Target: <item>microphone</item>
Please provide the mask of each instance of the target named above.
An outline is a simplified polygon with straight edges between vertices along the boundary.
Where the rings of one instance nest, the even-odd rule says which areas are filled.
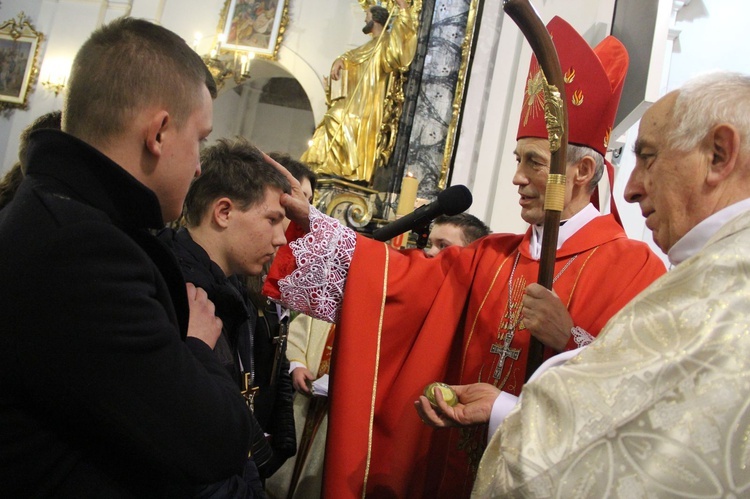
[[[435,218],[441,215],[455,215],[466,211],[471,205],[473,200],[472,195],[468,188],[463,185],[455,185],[447,188],[438,194],[437,199],[433,202],[420,207],[411,213],[404,216],[373,232],[373,238],[378,241],[386,241],[404,232],[420,229],[428,224]]]

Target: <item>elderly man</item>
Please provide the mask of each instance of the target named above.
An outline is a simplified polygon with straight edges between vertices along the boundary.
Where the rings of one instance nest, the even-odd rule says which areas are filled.
[[[750,257],[745,249],[750,243],[750,76],[733,73],[717,73],[690,80],[684,87],[661,98],[642,118],[635,150],[637,161],[624,193],[628,201],[638,203],[657,244],[667,253],[675,268],[652,285],[610,320],[597,341],[564,365],[550,369],[524,388],[521,403],[493,436],[483,458],[474,492],[478,496],[572,496],[613,497],[624,488],[642,495],[737,497],[747,495],[750,472],[746,466],[748,450],[746,435],[750,417],[749,357]],[[421,406],[436,426],[486,422],[498,391],[492,386],[482,384],[456,387],[460,403],[452,408],[439,399],[440,415],[422,401]]]
[[[518,186],[522,218],[532,225],[524,235],[493,234],[466,248],[448,248],[435,258],[426,258],[422,251],[391,252],[386,245],[356,235],[311,209],[311,233],[281,249],[267,282],[267,291],[307,313],[338,322],[335,357],[331,368],[337,375],[332,389],[330,427],[338,429],[328,436],[327,465],[338,471],[326,475],[325,493],[336,495],[360,495],[362,490],[404,496],[468,496],[486,438],[486,429],[469,428],[462,431],[434,432],[405,410],[431,381],[444,380],[455,385],[485,380],[509,393],[518,394],[524,382],[529,341],[533,334],[548,347],[548,354],[588,344],[610,317],[666,270],[661,262],[643,243],[629,240],[611,215],[601,216],[589,200],[604,166],[603,158],[627,68],[627,53],[620,42],[609,36],[594,50],[563,20],[555,17],[548,25],[563,66],[571,69],[569,96],[585,95],[571,111],[565,206],[555,267],[554,293],[536,284],[541,233],[550,154],[537,85],[526,85],[525,108],[520,120],[516,153],[518,163],[513,181]],[[307,222],[308,204],[301,199],[284,199],[290,217],[301,226]],[[529,80],[539,79],[539,66],[532,60]],[[322,269],[330,269],[329,282],[321,284]],[[290,247],[296,260],[288,261]]]

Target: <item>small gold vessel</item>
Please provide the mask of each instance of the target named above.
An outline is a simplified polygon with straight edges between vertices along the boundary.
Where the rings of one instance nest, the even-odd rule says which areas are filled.
[[[455,406],[458,402],[457,396],[454,390],[447,384],[440,382],[433,382],[424,389],[424,396],[429,400],[432,405],[437,406],[437,402],[435,397],[434,390],[436,387],[440,389],[444,400],[450,406]]]

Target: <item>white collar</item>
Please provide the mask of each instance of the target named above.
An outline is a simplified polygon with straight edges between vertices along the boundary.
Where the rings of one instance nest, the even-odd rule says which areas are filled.
[[[673,265],[677,265],[687,259],[694,255],[703,248],[710,238],[725,224],[740,214],[750,210],[750,198],[748,198],[722,209],[703,220],[690,230],[672,246],[668,253],[669,262]]]
[[[603,215],[590,203],[569,219],[559,228],[557,249],[560,249],[565,242],[584,226],[594,219]],[[541,244],[543,232],[543,225],[533,225],[531,234],[529,251],[534,260],[539,260],[541,253]]]

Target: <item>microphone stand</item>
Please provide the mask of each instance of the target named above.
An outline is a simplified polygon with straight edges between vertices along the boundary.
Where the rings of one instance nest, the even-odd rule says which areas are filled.
[[[430,226],[432,222],[428,221],[412,230],[417,233],[416,248],[420,249],[424,249],[427,244],[430,232]]]

